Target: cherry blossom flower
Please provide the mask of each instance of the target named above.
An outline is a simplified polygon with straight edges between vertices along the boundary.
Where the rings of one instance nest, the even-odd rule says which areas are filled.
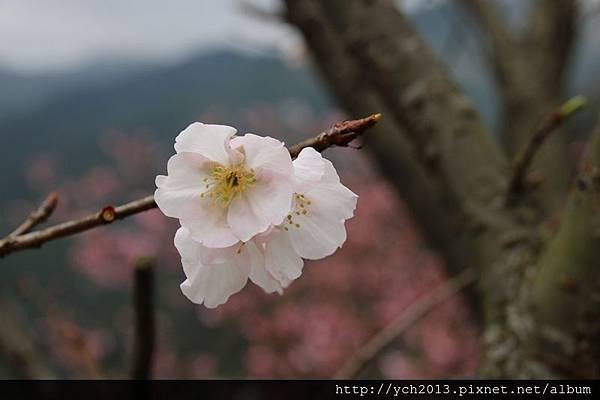
[[[227,126],[203,124],[195,122],[177,136],[175,146],[176,154],[169,159],[167,167],[168,176],[157,175],[155,199],[160,209],[165,215],[179,219],[181,225],[187,229],[194,240],[212,248],[223,248],[231,246],[240,241],[246,242],[257,234],[266,230],[272,225],[280,224],[289,211],[292,200],[292,188],[291,184],[292,168],[291,158],[283,143],[273,138],[254,135],[235,136],[236,129]]]
[[[229,296],[241,290],[249,279],[269,293],[280,292],[302,274],[303,258],[320,259],[331,254],[346,241],[345,220],[352,217],[358,197],[341,183],[333,165],[312,148],[305,148],[293,163],[294,173],[292,181],[294,190],[293,202],[282,224],[272,225],[268,230],[257,235],[247,242],[240,241],[232,246],[219,249],[209,248],[198,242],[186,227],[179,228],[175,237],[175,244],[180,253],[186,278],[181,287],[184,294],[193,302],[212,308],[226,302]]]

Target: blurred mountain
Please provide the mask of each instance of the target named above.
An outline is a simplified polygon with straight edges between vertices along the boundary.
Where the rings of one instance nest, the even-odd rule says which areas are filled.
[[[231,52],[215,52],[196,56],[178,65],[152,65],[135,62],[118,62],[96,61],[77,71],[36,76],[24,76],[0,70],[0,168],[11,172],[0,175],[0,186],[11,188],[10,193],[0,190],[0,204],[8,197],[14,199],[27,193],[21,173],[29,160],[41,151],[59,153],[70,170],[77,171],[102,162],[103,153],[99,151],[99,139],[107,130],[142,131],[169,144],[177,132],[208,110],[218,109],[229,124],[236,124],[235,115],[255,103],[281,107],[291,100],[305,105],[318,114],[330,111],[333,103],[311,67],[292,67],[278,58],[245,56]],[[454,77],[472,99],[488,125],[493,128],[499,127],[498,103],[493,81],[480,44],[476,38],[480,33],[476,27],[453,2],[439,1],[435,7],[424,8],[412,17],[414,24],[439,56],[444,59]],[[598,28],[590,27],[582,35],[571,70],[568,88],[569,93],[584,94],[595,100],[600,98],[600,93],[594,85],[600,60],[600,53],[592,43]],[[526,3],[510,0],[511,7],[503,7],[516,29],[525,10],[517,6]],[[597,112],[577,118],[587,118],[579,131],[588,132]]]
[[[88,90],[100,87],[110,82],[115,82],[121,79],[125,79],[136,73],[151,69],[151,65],[133,61],[129,62],[106,60],[97,60],[72,71],[49,73],[38,75],[27,75],[7,70],[0,69],[0,116],[0,120],[12,115],[28,113],[41,107],[47,102],[56,97],[83,90]]]
[[[1,203],[6,195],[14,199],[26,193],[21,172],[33,155],[41,151],[60,154],[65,164],[74,172],[102,162],[103,156],[99,149],[99,137],[108,130],[131,131],[142,131],[169,144],[178,132],[208,109],[216,107],[230,116],[254,103],[277,104],[296,99],[324,112],[331,109],[331,103],[309,69],[305,68],[293,69],[277,58],[243,56],[233,53],[223,52],[197,56],[180,65],[132,70],[128,68],[110,70],[106,69],[92,78],[89,70],[52,79],[45,77],[30,81],[22,86],[30,91],[21,97],[21,105],[30,104],[26,112],[16,112],[0,121],[0,168],[11,173],[0,175],[0,186],[11,188],[10,193],[2,192]],[[14,92],[19,91],[19,80],[11,82]],[[37,94],[47,99],[36,103],[32,98]],[[61,86],[60,81],[70,81]]]
[[[306,105],[318,114],[330,111],[333,103],[328,97],[326,90],[310,67],[291,67],[278,58],[244,56],[230,52],[216,52],[196,56],[178,65],[151,65],[138,62],[117,62],[97,60],[75,71],[34,76],[18,75],[0,69],[0,168],[11,173],[0,174],[0,185],[11,188],[10,193],[0,192],[0,203],[27,195],[22,172],[31,158],[41,151],[59,154],[70,171],[80,171],[103,161],[98,141],[102,134],[109,130],[130,131],[143,131],[170,144],[176,133],[207,110],[216,108],[224,113],[223,117],[232,125],[240,122],[233,119],[236,113],[254,104],[280,105],[291,100]],[[455,9],[445,1],[438,6],[422,9],[414,18],[415,24],[435,49],[443,55],[453,51],[455,43],[446,39],[452,29],[447,21],[456,21]],[[481,70],[469,63],[454,69],[470,95],[490,100],[488,87],[483,80]],[[485,115],[492,115],[494,107],[492,100],[477,103],[484,109]]]

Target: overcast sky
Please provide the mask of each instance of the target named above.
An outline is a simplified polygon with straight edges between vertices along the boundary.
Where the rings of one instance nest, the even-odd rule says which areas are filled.
[[[239,0],[0,0],[0,67],[31,73],[72,68],[89,61],[103,58],[166,61],[176,61],[198,51],[218,47],[232,47],[254,52],[259,52],[274,48],[283,53],[295,51],[301,42],[293,30],[281,24],[271,23],[249,16],[241,10]],[[402,0],[406,8],[412,11],[424,6],[430,6],[440,0]],[[279,5],[279,0],[247,0],[269,9],[276,9]]]

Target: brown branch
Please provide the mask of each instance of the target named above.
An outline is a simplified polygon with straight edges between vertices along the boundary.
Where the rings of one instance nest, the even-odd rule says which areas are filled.
[[[311,147],[320,152],[332,146],[348,147],[349,143],[358,137],[368,129],[375,125],[381,118],[381,114],[377,113],[364,118],[355,120],[350,120],[337,123],[328,130],[313,138],[311,138],[289,147],[289,151],[293,159],[297,157],[301,150],[307,147]]]
[[[141,258],[135,266],[134,279],[133,307],[134,311],[134,327],[133,346],[131,375],[132,379],[142,379],[146,380],[152,378],[152,366],[155,337],[155,326],[153,288],[154,283],[153,262],[150,258]]]
[[[558,230],[548,242],[540,255],[534,280],[530,292],[528,320],[534,330],[521,345],[534,360],[536,373],[533,377],[550,377],[562,379],[598,379],[600,375],[600,345],[597,338],[600,328],[600,272],[598,260],[598,251],[600,244],[600,122],[589,140],[579,174],[575,180],[562,213]]]
[[[528,44],[530,62],[535,62],[541,67],[538,71],[548,85],[560,84],[573,51],[578,32],[577,20],[580,6],[578,0],[536,0],[533,4],[524,38]]]
[[[116,207],[106,206],[99,211],[79,219],[67,221],[44,229],[13,237],[9,236],[0,241],[0,258],[14,252],[26,249],[39,247],[47,242],[64,237],[69,236],[131,216],[157,207],[152,194],[145,197]],[[361,135],[381,118],[381,114],[375,114],[365,118],[346,121],[336,124],[329,130],[315,137],[289,147],[289,153],[295,158],[303,148],[313,147],[318,151],[322,151],[332,146],[347,147],[351,141]]]
[[[435,289],[425,297],[418,300],[412,304],[400,315],[391,322],[382,330],[376,334],[348,360],[336,374],[334,379],[352,379],[357,377],[369,363],[373,360],[400,336],[437,306],[474,282],[478,276],[475,269],[469,268],[464,270],[458,275],[444,283]]]
[[[490,137],[472,105],[452,80],[445,69],[416,31],[408,19],[399,11],[394,3],[386,0],[350,2],[339,0],[322,2],[313,1],[316,6],[338,33],[340,44],[364,73],[363,78],[380,96],[389,113],[405,130],[406,137],[410,140],[416,153],[423,156],[424,161],[429,163],[430,170],[439,170],[453,197],[487,205],[496,196],[503,196],[505,189],[505,165],[507,160]],[[287,4],[291,10],[304,2],[289,0]],[[316,22],[306,21],[306,30],[312,29]],[[473,165],[486,165],[486,169],[473,169]],[[482,182],[486,182],[487,190],[482,190]]]
[[[514,161],[513,168],[513,175],[510,182],[508,201],[512,200],[514,195],[523,192],[526,187],[526,178],[527,172],[535,156],[548,137],[554,132],[571,116],[585,105],[585,99],[579,96],[570,99],[559,108],[546,117],[538,127],[525,146],[517,155]]]
[[[49,227],[45,229],[32,232],[16,237],[10,237],[0,242],[0,257],[23,249],[39,247],[43,244],[49,241],[79,233],[93,228],[99,226],[109,224],[117,220],[145,211],[158,207],[154,201],[153,195],[148,196],[117,207],[107,206],[98,212],[79,219],[65,222]]]
[[[363,138],[365,146],[370,153],[379,171],[407,204],[426,237],[427,244],[443,255],[451,274],[457,273],[473,261],[472,250],[474,246],[470,240],[456,233],[464,219],[464,214],[460,209],[456,201],[449,193],[443,168],[439,168],[440,146],[425,146],[422,151],[416,151],[408,132],[402,128],[398,119],[386,104],[382,95],[370,84],[367,76],[371,70],[362,66],[355,57],[355,52],[348,50],[344,45],[343,35],[336,28],[323,9],[324,2],[305,0],[300,1],[287,1],[287,19],[301,30],[313,55],[313,59],[319,68],[331,90],[344,108],[352,115],[365,115],[375,110],[381,111],[386,117],[373,128],[374,132]],[[473,305],[479,306],[474,300]]]
[[[56,207],[58,200],[58,194],[55,192],[51,192],[46,198],[40,206],[28,216],[24,222],[11,233],[7,237],[13,238],[24,234],[28,232],[33,228],[38,225],[44,222],[52,213]]]

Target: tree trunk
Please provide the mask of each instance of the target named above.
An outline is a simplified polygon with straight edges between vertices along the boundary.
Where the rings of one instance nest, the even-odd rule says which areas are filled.
[[[589,159],[590,169],[579,177],[562,214],[561,227],[553,237],[541,229],[543,217],[560,212],[567,195],[571,167],[567,162],[564,136],[557,135],[542,147],[533,167],[543,172],[545,180],[536,193],[522,193],[515,202],[509,202],[510,159],[532,132],[538,119],[554,108],[572,36],[570,29],[552,29],[575,17],[574,7],[556,6],[543,1],[532,10],[531,27],[525,39],[512,39],[499,21],[494,20],[492,32],[495,68],[503,86],[506,126],[505,149],[495,144],[470,102],[391,0],[322,1],[314,0],[286,0],[287,19],[301,30],[318,66],[342,105],[352,114],[383,112],[385,123],[378,128],[380,132],[369,136],[368,147],[382,171],[408,203],[429,242],[444,257],[451,273],[474,265],[479,271],[479,289],[470,295],[474,311],[479,314],[483,332],[481,376],[501,378],[550,377],[599,377],[598,345],[592,339],[598,332],[597,314],[600,271],[591,254],[597,246],[599,228],[595,224],[597,209],[592,202],[599,187],[594,150]],[[527,64],[527,51],[535,43],[542,43],[535,57],[535,66],[545,65],[543,74]],[[474,11],[482,21],[491,21],[486,7]],[[570,360],[585,353],[588,357],[577,358],[577,369]],[[476,8],[484,2],[464,1]],[[552,353],[543,351],[549,343],[554,345]],[[554,55],[549,54],[552,40],[556,43]]]

